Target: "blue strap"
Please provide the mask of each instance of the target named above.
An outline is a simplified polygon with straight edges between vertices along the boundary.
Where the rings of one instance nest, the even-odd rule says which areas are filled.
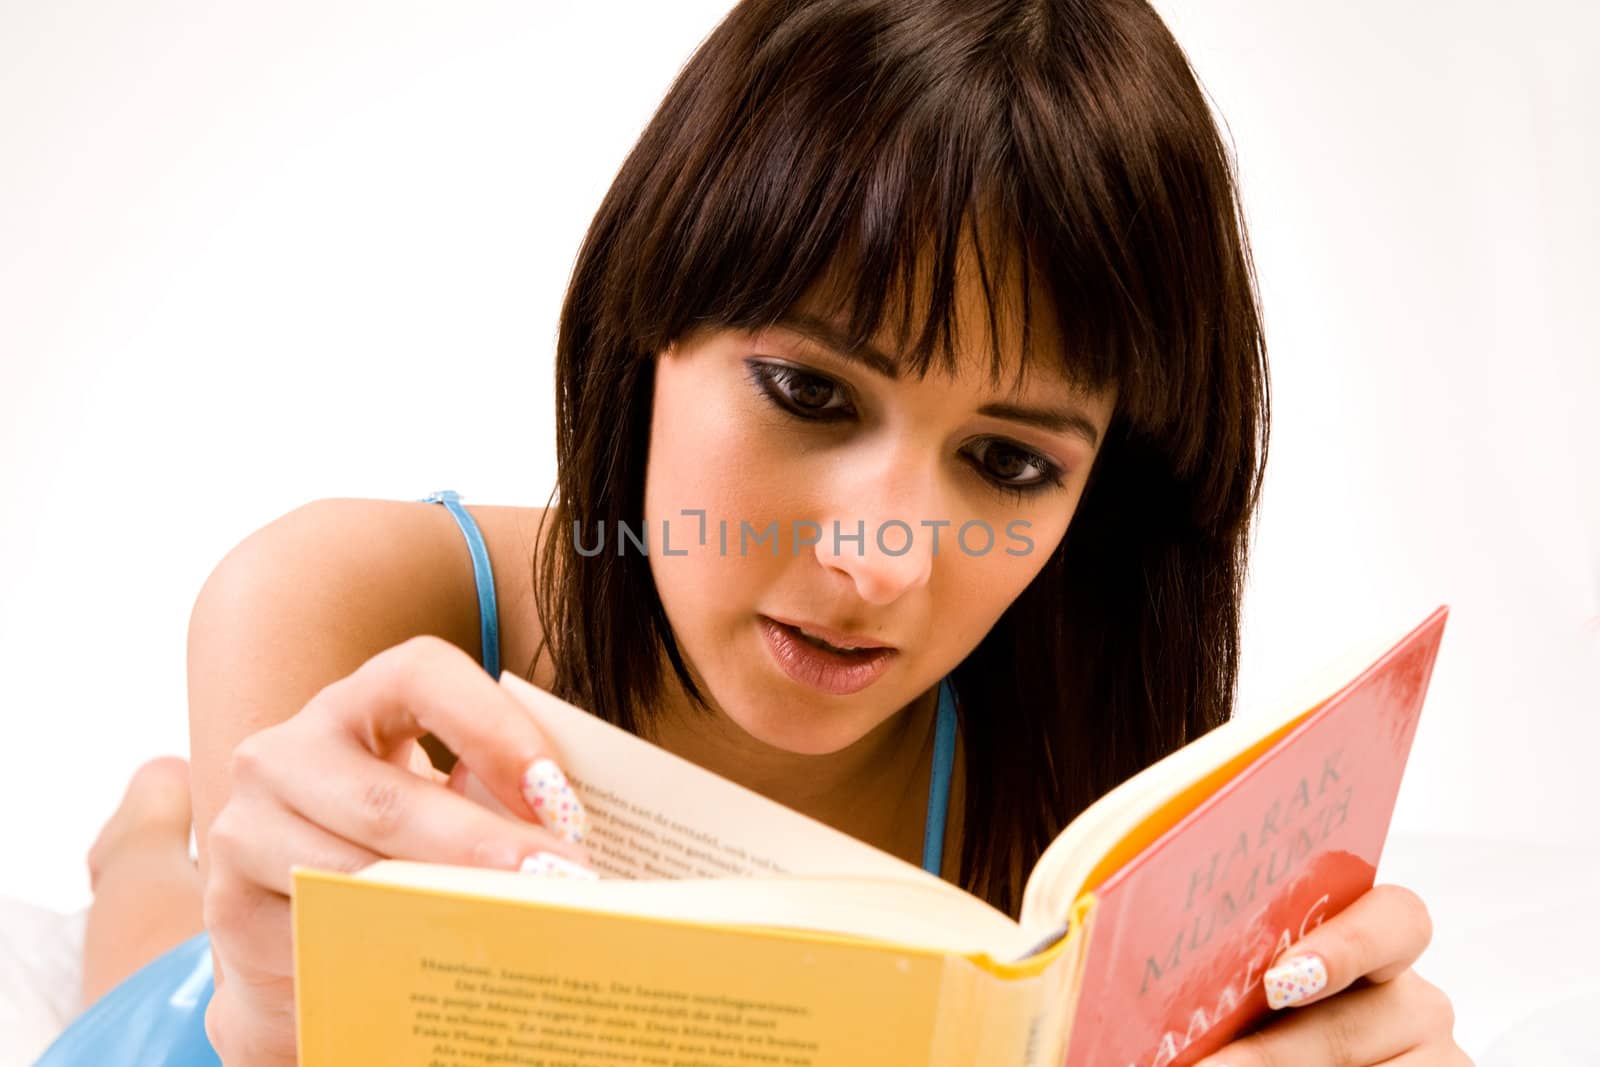
[[[497,605],[489,556],[479,528],[469,512],[460,504],[458,493],[452,490],[441,490],[430,495],[421,502],[442,503],[451,512],[467,541],[472,561],[479,602],[480,615],[481,659],[485,670],[494,678],[498,679],[500,672],[500,650]]]
[[[952,773],[957,721],[954,689],[948,677],[940,682],[936,725],[933,764],[930,779],[928,806],[922,868],[937,876],[942,872],[942,856],[950,783]]]

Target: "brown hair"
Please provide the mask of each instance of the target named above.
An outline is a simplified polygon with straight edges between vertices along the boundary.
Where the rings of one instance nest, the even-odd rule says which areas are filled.
[[[875,336],[890,292],[907,293],[920,263],[933,278],[924,324],[903,360],[925,371],[938,341],[947,367],[956,252],[964,233],[993,232],[1030,265],[1057,311],[1066,344],[1049,355],[1077,382],[1118,388],[1117,410],[1073,522],[1051,559],[954,674],[966,760],[965,826],[959,878],[966,888],[1015,915],[1027,870],[1069,819],[1112,786],[1228,717],[1234,695],[1248,529],[1265,459],[1268,404],[1265,352],[1251,266],[1228,155],[1185,57],[1156,14],[1140,0],[744,0],[705,40],[680,73],[611,186],[583,242],[561,314],[556,365],[558,500],[538,571],[537,600],[555,667],[554,692],[611,722],[638,732],[665,680],[655,668],[663,653],[692,699],[698,698],[641,553],[578,555],[569,531],[641,521],[656,355],[697,327],[763,328],[834,271],[856,282],[843,297],[858,342]],[[1023,323],[1033,296],[1023,271]]]

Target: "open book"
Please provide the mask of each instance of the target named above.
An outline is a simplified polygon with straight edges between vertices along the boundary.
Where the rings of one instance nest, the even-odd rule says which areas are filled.
[[[1237,717],[1123,783],[1082,813],[1046,851],[1030,875],[1019,923],[942,880],[660,750],[505,673],[500,682],[532,709],[592,819],[588,846],[603,880],[577,881],[453,866],[381,861],[354,875],[295,869],[293,916],[299,1051],[302,1067],[356,1064],[721,1067],[752,1065],[1040,1065],[1080,1067],[1167,1067],[1195,1062],[1268,1012],[1259,978],[1279,952],[1371,887],[1447,613],[1443,607],[1341,686],[1274,714]]]

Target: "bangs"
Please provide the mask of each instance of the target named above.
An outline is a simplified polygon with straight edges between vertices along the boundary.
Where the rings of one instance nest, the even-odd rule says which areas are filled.
[[[631,159],[639,182],[618,205],[625,253],[610,258],[629,275],[607,279],[619,300],[615,327],[642,353],[658,353],[689,330],[716,326],[756,330],[775,324],[804,298],[863,346],[889,325],[903,366],[914,374],[958,365],[952,341],[959,272],[971,269],[985,297],[991,379],[1000,381],[1008,322],[1020,325],[1021,367],[1050,368],[1085,389],[1118,388],[1118,416],[1133,432],[1159,440],[1179,471],[1190,470],[1206,452],[1207,419],[1248,405],[1194,402],[1219,388],[1219,363],[1251,339],[1223,336],[1239,319],[1238,241],[1230,173],[1206,108],[1177,49],[1129,49],[1112,21],[1084,34],[1064,5],[1029,3],[989,6],[910,0],[902,4],[814,3],[777,18],[741,4],[690,60]],[[1048,299],[1060,328],[1060,347],[1038,352],[1031,328],[1036,300]],[[1123,17],[1149,22],[1138,32],[1167,34],[1152,12],[1131,3]]]

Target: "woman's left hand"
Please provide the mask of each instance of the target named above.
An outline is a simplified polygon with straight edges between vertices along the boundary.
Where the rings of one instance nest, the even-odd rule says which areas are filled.
[[[1332,919],[1325,921],[1279,957],[1263,978],[1276,1017],[1259,1030],[1225,1046],[1199,1062],[1196,1067],[1419,1067],[1471,1067],[1471,1061],[1453,1039],[1454,1011],[1446,995],[1410,968],[1431,939],[1432,925],[1425,906],[1414,892],[1393,885],[1376,886]]]

